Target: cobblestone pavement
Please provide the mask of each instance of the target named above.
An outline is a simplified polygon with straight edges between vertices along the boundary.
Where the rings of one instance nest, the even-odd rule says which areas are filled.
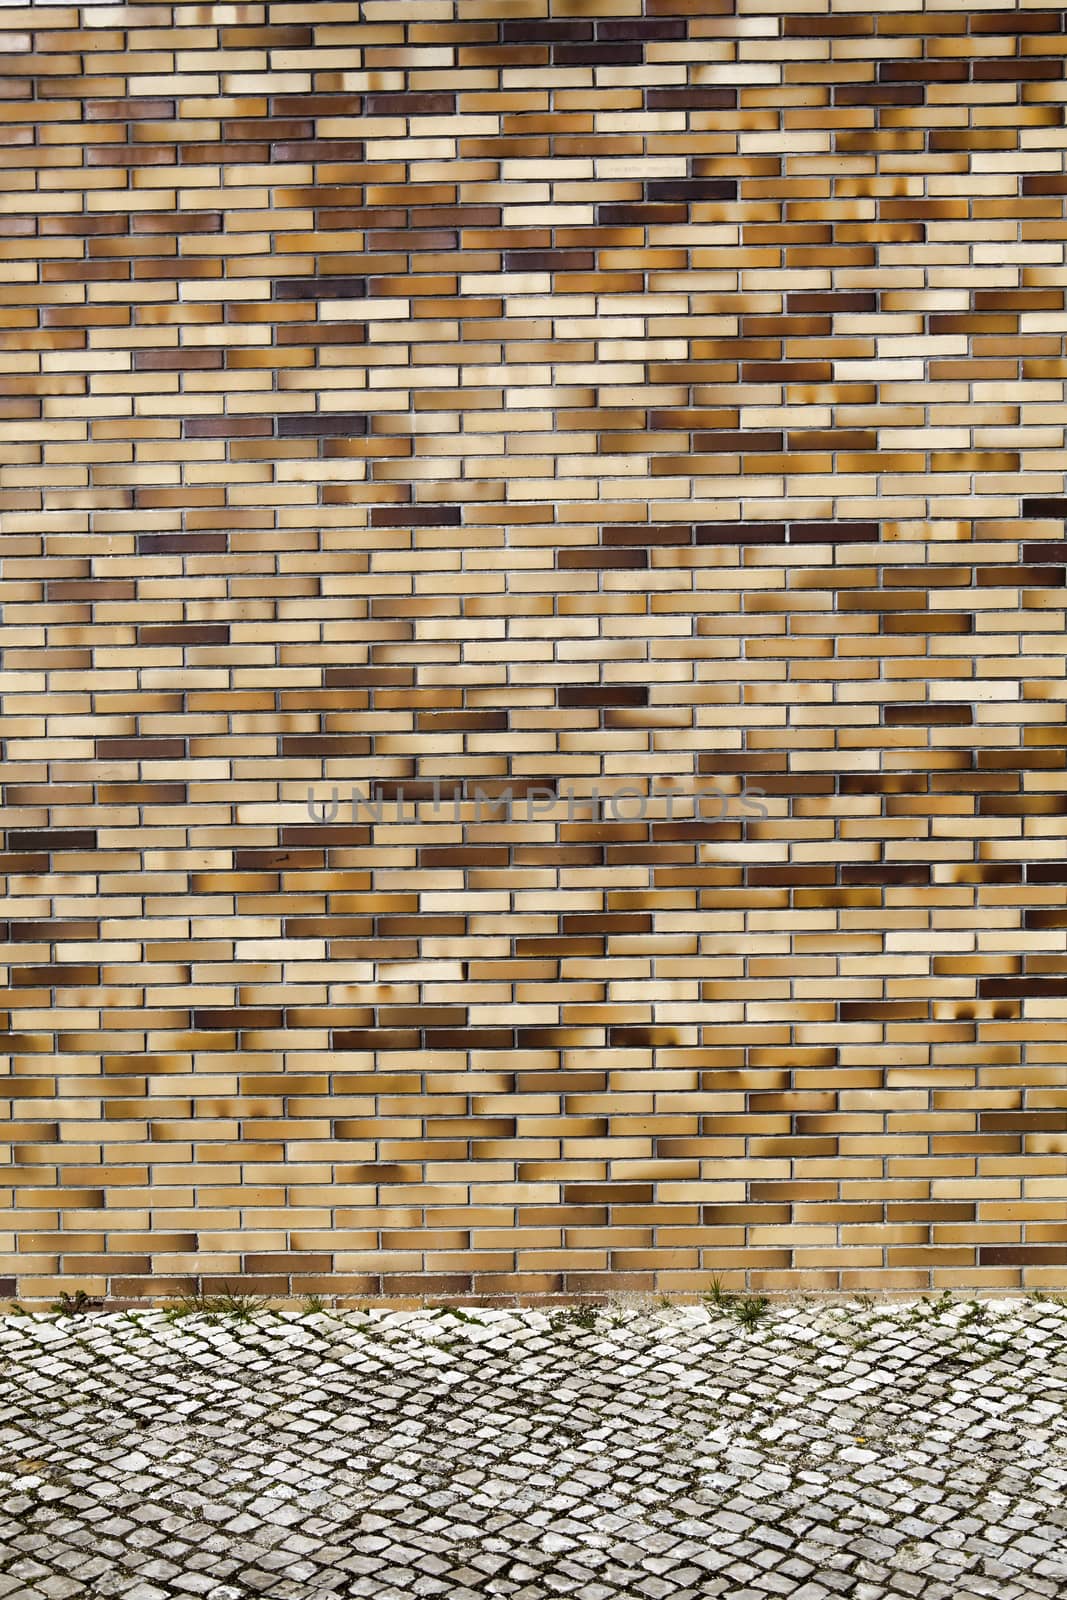
[[[0,1317],[0,1597],[29,1600],[81,1597],[330,1600],[419,1596],[671,1600],[917,1596],[924,1600],[1067,1595],[1067,1308],[1052,1302],[978,1306],[776,1307],[750,1331],[716,1307],[626,1308],[551,1314],[541,1311],[258,1313],[249,1322],[148,1312]]]

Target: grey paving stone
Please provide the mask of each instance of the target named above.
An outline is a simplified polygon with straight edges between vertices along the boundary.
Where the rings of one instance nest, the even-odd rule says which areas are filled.
[[[1064,1594],[1067,1462],[1067,1311],[1055,1304],[994,1304],[979,1323],[959,1328],[959,1307],[780,1307],[751,1334],[701,1307],[601,1311],[592,1329],[536,1311],[407,1312],[324,1315],[266,1314],[236,1325],[157,1314],[0,1318],[0,1600],[413,1600],[552,1600],[906,1600],[1054,1600]]]

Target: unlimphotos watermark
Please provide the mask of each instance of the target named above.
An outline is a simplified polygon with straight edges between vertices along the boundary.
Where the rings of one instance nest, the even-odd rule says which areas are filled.
[[[417,817],[438,816],[450,809],[452,820],[477,823],[490,818],[495,822],[556,817],[562,805],[566,809],[558,819],[573,822],[579,818],[619,822],[643,822],[652,814],[669,822],[682,819],[718,823],[731,819],[767,818],[768,809],[752,796],[765,796],[763,789],[741,785],[738,794],[728,794],[714,785],[687,788],[658,786],[655,780],[643,787],[631,784],[603,790],[596,784],[587,789],[510,786],[491,792],[475,786],[469,794],[462,789],[445,797],[440,779],[434,779],[429,795],[424,786],[407,793],[402,785],[391,786],[389,795],[353,788],[347,803],[352,824],[367,818],[380,824],[396,809],[390,820],[397,820],[406,803],[413,806]],[[332,786],[328,800],[320,801],[312,788],[307,790],[307,812],[312,821],[322,824],[336,823],[343,810],[339,787]],[[676,817],[675,806],[679,803],[690,808]]]

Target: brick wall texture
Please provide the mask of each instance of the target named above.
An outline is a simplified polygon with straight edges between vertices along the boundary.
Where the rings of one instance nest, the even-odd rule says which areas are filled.
[[[0,435],[4,600],[4,919],[10,1131],[3,1286],[32,1302],[66,1287],[127,1301],[202,1286],[410,1299],[701,1291],[713,1276],[754,1291],[1008,1289],[1067,1286],[1067,732],[1065,728],[1065,12],[894,0],[313,0],[313,4],[8,6],[0,12]]]

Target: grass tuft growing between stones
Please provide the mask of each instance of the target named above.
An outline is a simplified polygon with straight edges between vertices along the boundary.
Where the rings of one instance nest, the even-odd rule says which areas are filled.
[[[183,1295],[172,1305],[165,1308],[164,1315],[168,1322],[191,1316],[201,1316],[212,1321],[228,1318],[241,1323],[251,1322],[257,1314],[270,1308],[266,1298],[238,1292],[225,1287],[219,1293],[209,1294],[199,1290]]]
[[[753,1332],[756,1328],[768,1315],[770,1311],[770,1304],[765,1296],[750,1296],[738,1301],[733,1309],[737,1320],[746,1331]]]
[[[63,1290],[49,1307],[49,1311],[62,1316],[80,1316],[101,1308],[102,1301],[88,1295],[83,1289],[78,1289],[71,1293]]]

